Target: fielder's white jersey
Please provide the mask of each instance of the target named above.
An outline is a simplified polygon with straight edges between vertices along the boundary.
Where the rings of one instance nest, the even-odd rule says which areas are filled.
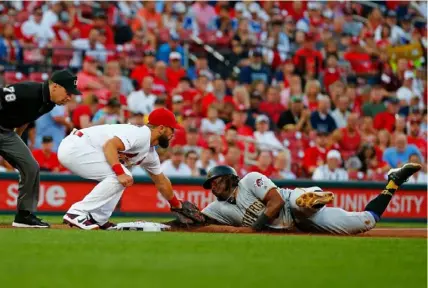
[[[263,200],[270,189],[276,188],[286,203],[280,212],[278,217],[268,226],[277,229],[283,229],[292,228],[293,224],[293,221],[288,209],[288,202],[286,201],[287,193],[286,189],[278,189],[277,187],[269,178],[262,174],[257,172],[250,172],[239,181],[236,199],[236,204],[220,201],[215,201],[210,204],[201,212],[211,218],[216,220],[222,224],[234,226],[252,226],[260,215],[266,210]]]
[[[105,143],[113,137],[118,137],[123,143],[125,147],[125,150],[119,152],[119,159],[122,164],[128,168],[130,168],[135,165],[140,165],[152,174],[158,175],[162,172],[159,157],[154,147],[150,147],[151,130],[146,126],[136,126],[129,124],[106,124],[102,125],[94,126],[80,130],[89,140],[94,147],[102,150]]]

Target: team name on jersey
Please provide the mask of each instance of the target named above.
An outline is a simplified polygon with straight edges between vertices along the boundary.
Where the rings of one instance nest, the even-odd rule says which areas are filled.
[[[256,221],[258,217],[265,208],[265,205],[259,200],[258,200],[254,202],[246,209],[242,222],[242,225],[245,226],[252,226]]]

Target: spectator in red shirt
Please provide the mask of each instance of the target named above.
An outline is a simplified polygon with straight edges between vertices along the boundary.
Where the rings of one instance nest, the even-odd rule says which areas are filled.
[[[303,47],[297,50],[294,57],[294,62],[297,70],[301,75],[315,77],[313,78],[318,78],[319,73],[321,72],[322,68],[323,57],[319,51],[315,50],[314,46],[315,36],[311,33],[306,34],[304,44],[303,42]]]
[[[144,51],[144,54],[143,63],[135,67],[132,71],[130,75],[130,78],[134,79],[137,83],[142,83],[142,80],[147,76],[152,76],[154,73],[156,61],[155,54],[157,53],[153,50],[149,49],[149,50]]]
[[[395,123],[396,115],[398,113],[399,109],[399,100],[396,98],[390,98],[386,101],[388,102],[387,106],[386,111],[378,113],[375,117],[374,120],[374,128],[378,130],[380,130],[385,129],[391,133],[393,131]]]
[[[280,92],[279,87],[274,87],[270,86],[268,90],[266,100],[260,104],[260,109],[259,107],[260,112],[264,113],[270,116],[270,117],[274,123],[277,123],[281,114],[285,109],[285,108],[280,102],[281,98],[280,97]]]
[[[346,86],[346,95],[348,98],[350,102],[350,103],[349,107],[351,111],[360,115],[362,111],[362,101],[361,97],[357,96],[357,92],[356,85],[353,83],[348,83]]]
[[[311,176],[315,169],[320,166],[325,164],[326,159],[326,155],[328,151],[327,144],[327,138],[329,134],[323,131],[318,131],[315,141],[315,146],[307,148],[304,153],[303,166],[306,171]]]
[[[59,41],[60,42],[66,42],[71,40],[72,39],[71,35],[74,28],[75,30],[74,23],[67,13],[63,12],[59,14],[59,21],[55,23],[52,27],[53,32],[54,30],[55,36],[55,40]]]
[[[201,150],[202,150],[202,146],[206,145],[206,144],[200,136],[198,132],[199,132],[197,128],[193,127],[188,128],[190,129],[185,130],[185,141],[184,146],[183,148],[185,152],[193,150],[200,154]]]
[[[363,143],[369,143],[373,144],[376,142],[377,136],[377,131],[374,129],[373,124],[373,118],[369,116],[364,116],[362,120],[361,129],[360,128],[361,139]]]
[[[225,114],[224,108],[224,104],[228,102],[232,102],[235,104],[231,96],[226,95],[226,88],[224,80],[218,75],[217,76],[213,83],[213,89],[212,93],[208,93],[202,100],[201,105],[202,115],[207,115],[208,109],[213,104],[217,105],[219,114],[219,118],[224,118]]]
[[[336,143],[338,143],[340,148],[339,147],[343,160],[347,160],[350,157],[356,154],[360,146],[361,142],[361,136],[357,128],[358,122],[358,115],[352,112],[348,117],[347,122],[347,126],[339,129],[335,133]]]
[[[171,52],[169,56],[170,64],[170,65],[166,70],[166,74],[169,86],[172,89],[176,88],[181,78],[186,76],[186,72],[181,66],[181,54],[177,52]]]
[[[98,74],[97,65],[97,61],[93,57],[87,56],[84,61],[83,66],[83,70],[77,73],[78,80],[77,84],[77,88],[82,92],[83,97],[94,94],[98,97],[103,97],[108,91],[108,90],[101,79]]]
[[[98,98],[99,100],[99,109],[101,109],[105,107],[110,99],[115,98],[118,100],[121,106],[121,110],[120,112],[123,119],[127,119],[129,116],[127,101],[127,97],[121,93],[120,88],[121,90],[121,78],[119,77],[111,77],[109,83],[107,84],[108,92]]]
[[[331,54],[327,56],[326,63],[327,67],[326,68],[321,74],[321,76],[320,76],[322,80],[320,80],[326,92],[329,93],[329,86],[337,81],[342,80],[342,75],[338,67],[337,63],[338,59],[336,54]]]
[[[257,158],[257,164],[250,167],[250,172],[258,172],[268,177],[270,177],[276,175],[278,171],[273,167],[273,161],[271,152],[267,151],[260,151]]]
[[[114,45],[114,35],[113,31],[107,22],[107,15],[102,11],[95,13],[93,21],[93,24],[83,31],[81,31],[82,38],[87,38],[89,34],[89,31],[94,28],[99,29],[104,31],[104,33],[106,40],[103,44],[106,45]]]
[[[421,152],[425,159],[427,158],[427,142],[420,134],[420,129],[421,121],[417,119],[414,118],[409,121],[410,125],[409,134],[407,138],[408,144],[412,144],[416,146]]]
[[[361,48],[360,43],[360,39],[356,37],[352,37],[350,45],[348,51],[344,53],[343,58],[349,62],[354,72],[358,75],[364,75],[368,74],[376,69],[376,65],[373,64],[370,55]]]
[[[130,62],[130,67],[132,68],[136,67],[133,65],[140,65],[144,61],[144,57],[149,54],[153,54],[155,56],[154,48],[156,47],[156,40],[152,34],[148,33],[146,34],[144,30],[140,29],[140,30],[135,31],[131,42],[126,43],[123,45],[123,49],[126,53],[129,58]],[[153,59],[153,66],[155,62],[155,59]]]
[[[304,91],[305,93],[304,98],[304,102],[305,106],[307,106],[310,111],[315,111],[318,107],[318,100],[321,95],[321,86],[318,80],[310,80],[306,83]]]
[[[224,162],[220,164],[223,165],[227,165],[233,167],[236,171],[240,177],[241,177],[245,176],[246,172],[244,168],[243,167],[241,159],[243,159],[243,150],[242,150],[237,146],[229,146],[229,147],[226,154],[225,153]]]
[[[153,80],[153,89],[152,91],[155,95],[160,96],[165,96],[169,93],[170,89],[170,87],[166,74],[166,70],[167,66],[164,62],[160,61],[157,61],[155,65]]]
[[[42,140],[42,148],[37,150],[32,151],[34,157],[38,163],[40,167],[40,171],[53,172],[60,172],[61,170],[61,164],[60,164],[56,153],[52,151],[53,145],[53,138],[50,136],[44,136]]]
[[[253,134],[253,129],[245,124],[248,116],[248,111],[245,107],[241,106],[237,107],[237,109],[233,111],[232,116],[232,121],[226,125],[226,129],[228,129],[232,126],[235,126],[239,135],[244,136],[252,136]]]
[[[72,120],[73,124],[76,129],[82,129],[90,127],[92,125],[91,120],[93,116],[98,109],[98,100],[96,96],[94,95],[90,95],[84,99],[82,104],[78,105],[72,114]]]
[[[241,141],[239,141],[237,137],[238,135],[237,128],[234,126],[232,126],[227,129],[226,129],[225,133],[223,137],[223,146],[224,148],[223,153],[227,154],[228,150],[229,145],[230,146],[235,146],[242,150],[240,151],[245,151],[245,144]],[[251,142],[248,146],[248,150],[251,154],[255,152],[255,147]],[[242,164],[243,162],[243,156],[241,160]]]
[[[198,95],[198,91],[192,87],[191,80],[187,77],[182,77],[179,82],[176,88],[171,91],[172,96],[173,95],[181,95],[183,98],[183,104],[184,108],[191,109],[194,98]]]

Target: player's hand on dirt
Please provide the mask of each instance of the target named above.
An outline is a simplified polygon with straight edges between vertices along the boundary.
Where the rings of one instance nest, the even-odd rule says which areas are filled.
[[[119,182],[125,187],[129,187],[133,185],[133,177],[130,176],[126,174],[123,174],[117,177]]]

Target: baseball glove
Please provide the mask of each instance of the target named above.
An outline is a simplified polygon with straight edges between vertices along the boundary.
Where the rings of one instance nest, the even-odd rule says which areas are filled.
[[[189,225],[201,225],[205,223],[205,217],[201,212],[196,205],[188,201],[183,201],[182,203],[182,207],[180,208],[173,208],[172,206],[171,210],[175,215],[177,217],[177,221],[182,224]]]

